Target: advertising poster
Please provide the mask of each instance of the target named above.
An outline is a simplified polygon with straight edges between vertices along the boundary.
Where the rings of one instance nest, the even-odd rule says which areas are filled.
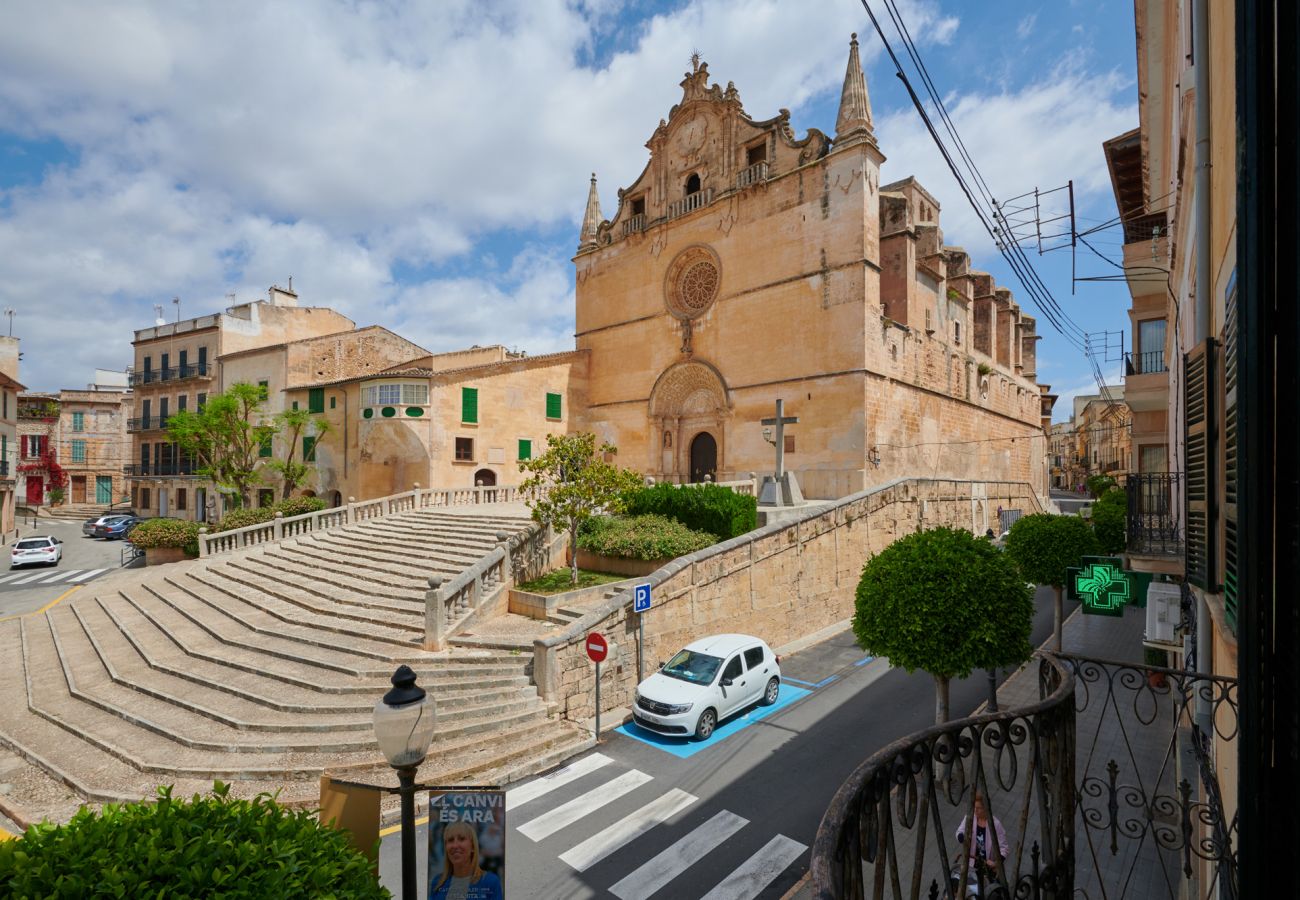
[[[498,790],[464,790],[430,794],[428,846],[429,900],[504,900],[506,822],[505,817],[505,792]]]

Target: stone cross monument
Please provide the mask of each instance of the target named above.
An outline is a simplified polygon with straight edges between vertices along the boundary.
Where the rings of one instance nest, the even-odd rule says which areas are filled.
[[[776,417],[762,419],[760,424],[764,426],[774,426],[775,464],[775,473],[764,477],[758,501],[760,506],[790,506],[802,504],[804,500],[795,475],[785,470],[784,461],[784,429],[787,424],[798,424],[798,416],[784,416],[784,403],[782,399],[776,399]]]

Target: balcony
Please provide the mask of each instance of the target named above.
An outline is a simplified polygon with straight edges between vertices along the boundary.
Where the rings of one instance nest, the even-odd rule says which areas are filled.
[[[712,202],[713,192],[712,188],[706,188],[689,194],[682,199],[668,204],[667,217],[672,219],[701,208]]]
[[[1181,513],[1181,501],[1184,476],[1180,473],[1131,473],[1126,477],[1125,488],[1127,495],[1127,553],[1132,557],[1141,557],[1150,562],[1163,562],[1152,569],[1149,565],[1135,566],[1143,571],[1158,571],[1181,575],[1184,553],[1184,531]]]
[[[8,460],[0,460],[0,478],[11,478],[10,468],[10,464]]]
[[[129,377],[129,383],[132,387],[193,378],[203,378],[210,377],[213,373],[211,364],[205,362],[196,364],[188,364],[177,367],[172,367],[156,370],[150,370],[132,373]]]
[[[812,895],[820,900],[942,897],[1037,898],[1237,897],[1236,819],[1225,814],[1214,758],[1236,757],[1237,681],[1181,670],[1043,652],[1036,670],[1028,668],[1002,688],[1019,702],[1001,711],[945,723],[896,741],[867,759],[836,792],[818,830],[811,856]],[[973,815],[974,790],[982,792],[989,815],[1003,825],[1007,854],[991,841],[998,865],[975,863],[955,836],[959,824]]]
[[[1125,401],[1134,412],[1147,412],[1168,409],[1170,379],[1163,349],[1139,353],[1125,353]]]
[[[146,417],[130,418],[127,421],[127,428],[128,432],[145,432],[165,429],[170,416],[150,416]]]
[[[123,470],[128,477],[199,477],[194,462],[181,462],[180,463],[140,464],[124,465]]]
[[[623,236],[625,237],[632,234],[644,232],[646,225],[646,217],[644,213],[631,216],[623,225]]]
[[[760,161],[741,170],[736,176],[736,188],[740,190],[766,181],[768,176],[768,161]]]

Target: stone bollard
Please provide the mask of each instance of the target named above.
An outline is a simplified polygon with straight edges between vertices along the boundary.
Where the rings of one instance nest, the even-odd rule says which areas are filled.
[[[442,575],[432,575],[427,580],[429,588],[425,595],[425,628],[424,649],[438,651],[446,648],[446,625],[445,604],[441,589],[446,580]]]
[[[198,539],[199,557],[203,558],[208,555],[207,540],[207,536],[210,530],[205,526],[201,526],[198,532]]]
[[[345,523],[351,524],[356,522],[355,507],[355,496],[348,496],[345,515]]]
[[[282,539],[284,535],[283,526],[283,521],[284,516],[282,511],[275,511],[273,519],[273,536],[277,541]]]

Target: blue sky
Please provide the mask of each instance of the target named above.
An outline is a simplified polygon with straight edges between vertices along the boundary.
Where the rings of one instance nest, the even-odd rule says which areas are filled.
[[[23,338],[23,381],[35,390],[82,386],[97,367],[122,369],[129,361],[131,330],[152,324],[155,303],[189,317],[258,297],[291,276],[304,304],[336,307],[362,324],[382,324],[434,350],[497,342],[539,353],[572,347],[573,253],[591,171],[596,171],[606,214],[647,161],[644,143],[675,101],[692,51],[699,49],[718,83],[735,82],[748,113],[761,120],[789,107],[797,134],[813,126],[832,134],[850,32],[859,32],[887,181],[914,174],[940,199],[946,243],[963,246],[1035,315],[1039,313],[998,255],[941,163],[857,0],[544,0],[278,4],[19,2],[0,6],[0,305],[15,309],[14,334]],[[1076,209],[1084,228],[1116,214],[1100,143],[1137,125],[1132,4],[1118,0],[1054,3],[911,0],[899,6],[964,140],[998,199],[1075,182]],[[1118,283],[1071,285],[1069,250],[1039,255],[1027,247],[1038,271],[1071,318],[1088,333],[1125,328],[1127,297]],[[1068,417],[1068,397],[1093,384],[1087,362],[1040,317],[1039,378],[1063,394],[1056,418]],[[1080,274],[1110,274],[1114,267],[1087,251],[1075,260]],[[1119,237],[1114,229],[1095,236],[1097,249],[1118,259]],[[1118,381],[1117,361],[1102,367]]]

